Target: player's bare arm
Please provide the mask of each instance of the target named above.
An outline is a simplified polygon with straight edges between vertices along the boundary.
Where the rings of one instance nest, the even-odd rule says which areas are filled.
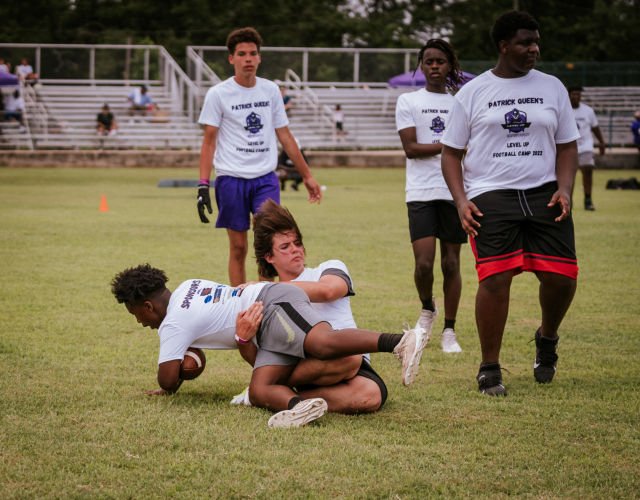
[[[338,276],[328,274],[321,277],[318,282],[308,281],[293,281],[289,283],[303,289],[311,301],[316,303],[325,302],[331,302],[344,297],[348,294],[349,288],[344,279]]]
[[[558,190],[553,195],[548,205],[550,207],[559,204],[561,208],[561,213],[554,221],[559,222],[568,217],[571,211],[571,194],[573,189],[573,185],[578,167],[578,162],[577,145],[576,140],[565,144],[557,144],[556,149],[556,174],[558,186]]]
[[[410,159],[426,158],[440,154],[442,150],[442,146],[440,143],[432,144],[417,143],[417,135],[415,127],[409,127],[399,131],[399,134],[406,157]]]
[[[477,217],[482,217],[482,213],[473,202],[467,199],[464,189],[462,170],[462,158],[464,154],[464,150],[452,148],[445,145],[443,147],[441,163],[443,175],[457,208],[463,229],[468,235],[477,236],[477,229],[482,225],[478,222]]]
[[[159,364],[157,378],[160,389],[145,391],[146,395],[162,395],[175,393],[179,388],[183,381],[179,378],[181,361],[179,360],[172,360],[165,362]]]
[[[309,167],[298,147],[293,136],[287,126],[276,129],[277,137],[283,148],[293,163],[295,168],[300,174],[302,178],[309,195],[309,202],[313,203],[322,201],[322,192],[319,185],[312,175]]]

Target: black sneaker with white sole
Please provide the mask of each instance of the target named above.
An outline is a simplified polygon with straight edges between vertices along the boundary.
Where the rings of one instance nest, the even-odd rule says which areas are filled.
[[[535,333],[536,352],[536,356],[533,368],[535,380],[539,383],[549,383],[553,380],[556,370],[558,356],[556,350],[559,338],[551,339],[541,336],[540,328]]]
[[[502,377],[500,365],[499,363],[490,363],[492,364],[481,365],[477,377],[479,391],[484,394],[492,396],[506,396],[507,394],[506,389],[502,383]]]

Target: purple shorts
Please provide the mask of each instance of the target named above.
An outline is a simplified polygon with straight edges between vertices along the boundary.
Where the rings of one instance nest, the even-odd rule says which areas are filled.
[[[280,204],[280,186],[278,178],[274,171],[270,173],[253,179],[247,179],[228,176],[220,176],[216,178],[214,183],[216,203],[218,208],[218,216],[216,222],[216,228],[225,228],[237,231],[248,231],[250,227],[250,215],[256,213],[261,205],[268,199],[273,199],[276,203]]]

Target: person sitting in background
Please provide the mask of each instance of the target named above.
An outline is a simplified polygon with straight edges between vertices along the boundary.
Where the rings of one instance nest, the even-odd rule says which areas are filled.
[[[6,61],[5,60],[4,58],[0,58],[0,73],[10,73],[10,63]]]
[[[132,116],[137,115],[146,116],[147,111],[152,111],[154,108],[154,104],[146,86],[141,84],[140,87],[132,91],[127,98],[130,104],[129,111],[129,115]]]
[[[117,124],[114,116],[110,109],[109,105],[105,103],[100,111],[97,115],[96,122],[96,126],[97,134],[102,136],[113,135],[117,134]]]
[[[33,67],[29,63],[27,58],[22,58],[20,64],[16,68],[15,73],[21,81],[26,83],[33,84],[37,83],[39,76],[36,72],[35,74]]]
[[[287,90],[286,86],[282,85],[281,87],[280,85],[280,90],[283,100],[285,111],[288,115],[293,106],[294,106],[293,98],[291,96],[287,95]]]
[[[298,191],[300,182],[302,184],[302,177],[295,168],[293,163],[284,149],[283,148],[278,158],[278,164],[276,169],[276,173],[280,182],[281,190],[284,191],[286,186],[286,181],[290,179],[293,183],[291,187],[293,190]],[[305,161],[308,163],[308,160],[303,149],[300,145],[299,141],[296,138],[296,142]]]
[[[640,110],[637,110],[634,115],[635,119],[631,126],[631,132],[632,130],[634,144],[638,149],[640,154]]]
[[[15,120],[19,123],[21,132],[26,131],[24,124],[23,113],[25,108],[25,104],[24,100],[21,96],[20,92],[17,88],[13,93],[5,97],[4,102],[4,116],[5,120]]]

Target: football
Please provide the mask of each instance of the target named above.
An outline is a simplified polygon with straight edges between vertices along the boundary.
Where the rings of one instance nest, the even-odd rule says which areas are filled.
[[[203,350],[197,348],[191,347],[186,350],[180,370],[180,378],[184,380],[192,380],[196,378],[204,371],[206,364],[206,358]]]

